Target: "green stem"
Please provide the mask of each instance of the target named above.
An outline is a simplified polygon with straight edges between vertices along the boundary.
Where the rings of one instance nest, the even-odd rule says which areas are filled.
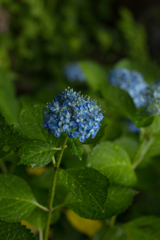
[[[132,169],[137,169],[135,168],[139,165],[146,155],[148,151],[152,145],[154,141],[154,138],[153,137],[147,140],[145,138],[141,145],[140,146],[139,150],[137,152],[140,154],[136,154],[136,156],[135,160],[134,160],[132,165]],[[144,150],[143,148],[142,150],[143,146],[145,146]]]
[[[49,209],[38,203],[35,203],[35,205],[43,210],[48,212],[49,210]]]
[[[152,125],[150,125],[146,130],[146,131],[142,140],[143,141],[141,141],[136,153],[132,163],[132,169],[135,169],[141,162],[143,160],[147,153],[154,141],[154,138],[150,136],[149,137],[150,130]]]
[[[112,215],[111,219],[106,220],[106,224],[108,225],[110,229],[113,228],[117,217],[117,215],[113,216]]]
[[[43,232],[40,228],[39,231],[39,240],[43,240]]]
[[[112,229],[114,225],[117,217],[116,215],[112,217],[110,221],[110,226]]]
[[[51,191],[51,194],[49,203],[49,207],[48,207],[49,209],[47,221],[46,226],[44,238],[44,240],[48,240],[49,229],[51,220],[52,210],[52,209],[55,193],[56,184],[58,172],[61,161],[65,147],[67,142],[68,136],[66,136],[66,137],[63,144],[62,149],[61,151],[58,159],[57,162],[55,169],[55,173],[53,179]]]

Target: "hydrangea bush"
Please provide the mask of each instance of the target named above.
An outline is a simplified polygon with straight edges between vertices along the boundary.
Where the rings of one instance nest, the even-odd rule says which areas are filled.
[[[92,89],[89,80],[88,89],[82,89],[83,94],[91,95],[95,100],[81,94],[78,89],[72,89],[72,85],[65,90],[53,94],[52,102],[49,98],[47,103],[38,103],[22,97],[21,109],[17,109],[16,121],[2,105],[8,103],[8,93],[9,91],[13,104],[16,99],[13,86],[13,81],[8,80],[1,82],[3,94],[3,101],[0,105],[0,109],[4,116],[0,118],[0,154],[1,158],[0,169],[0,239],[5,240],[9,239],[38,240],[67,239],[94,240],[121,240],[138,240],[143,238],[149,240],[158,240],[160,235],[160,213],[158,208],[160,199],[157,189],[159,185],[159,169],[160,113],[160,90],[159,83],[148,84],[139,72],[122,68],[112,68],[109,74],[109,81],[106,80],[107,72],[105,68],[98,66],[97,71],[89,71],[86,66],[87,76],[94,79]],[[126,122],[132,123],[130,129],[126,128]],[[28,230],[31,226],[35,229],[33,234]],[[16,127],[8,123],[12,120]],[[133,122],[135,127],[134,132],[133,129]]]

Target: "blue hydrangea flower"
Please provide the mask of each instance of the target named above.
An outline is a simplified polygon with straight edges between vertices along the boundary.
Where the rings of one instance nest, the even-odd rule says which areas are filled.
[[[71,63],[67,65],[63,68],[63,71],[66,76],[68,81],[71,82],[77,81],[81,82],[85,82],[86,80],[86,78],[82,70],[79,65],[75,62]]]
[[[146,100],[146,111],[151,114],[155,114],[159,116],[160,116],[160,82],[156,82],[158,83],[153,83],[151,86],[146,89],[146,94],[145,92]]]
[[[49,133],[53,134],[57,137],[59,137],[61,133],[67,133],[70,138],[79,138],[80,141],[83,142],[92,135],[92,139],[95,137],[100,127],[100,122],[103,118],[103,114],[101,112],[101,108],[97,106],[96,101],[92,100],[88,97],[83,97],[77,92],[69,88],[54,98],[53,102],[47,104],[46,108],[44,110],[44,120],[42,126],[46,129],[48,129]]]
[[[146,100],[145,97],[144,93],[146,89],[147,85],[142,75],[139,73],[135,71],[129,70],[125,68],[114,68],[116,69],[112,69],[109,74],[109,81],[111,85],[119,87],[124,90],[127,91],[132,98],[137,108],[138,108],[144,105]]]

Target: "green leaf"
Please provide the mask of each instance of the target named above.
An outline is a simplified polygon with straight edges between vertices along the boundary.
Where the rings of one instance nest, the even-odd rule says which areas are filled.
[[[8,174],[0,174],[0,220],[5,221],[13,222],[17,222],[23,220],[31,214],[31,213],[38,204],[30,188],[26,182],[22,179],[16,176]]]
[[[54,171],[53,167],[47,167],[44,172],[44,173],[38,176],[35,176],[35,175],[30,178],[30,180],[31,184],[39,188],[45,189],[49,189],[51,186],[53,178],[54,172]]]
[[[32,139],[40,139],[46,141],[48,138],[48,131],[46,130],[42,127],[43,119],[43,108],[46,106],[43,104],[34,104],[29,102],[23,101],[22,102],[22,106],[23,106],[18,116],[18,121],[21,128],[22,133],[26,136]]]
[[[120,226],[114,226],[114,228],[109,228],[109,226],[105,226],[101,229],[100,230],[100,231],[96,233],[96,235],[91,239],[94,240],[130,240],[126,237],[124,229]]]
[[[131,97],[130,96],[126,91],[117,87],[115,87],[108,85],[110,86],[104,87],[103,87],[101,91],[103,96],[116,110],[117,111],[128,118],[132,120],[133,119],[136,112],[136,108]]]
[[[90,167],[94,168],[100,172],[108,178],[112,183],[124,185],[129,186],[134,185],[136,182],[136,177],[135,173],[132,169],[131,163],[128,155],[125,150],[118,145],[114,143],[108,141],[99,144],[95,146],[89,154],[87,160],[87,166]]]
[[[107,84],[106,76],[106,72],[101,66],[94,62],[90,61],[80,61],[79,64],[86,78],[86,81],[90,88],[97,91],[97,89],[101,86],[105,86],[103,85]]]
[[[160,138],[156,139],[155,140],[151,146],[145,157],[146,158],[151,158],[157,156],[159,156],[160,154]]]
[[[36,239],[29,229],[28,229],[24,226],[23,226],[19,223],[12,223],[4,222],[0,221],[0,239],[7,240],[36,240]]]
[[[125,149],[125,150],[129,156],[131,160],[132,159],[133,159],[135,155],[139,144],[138,141],[130,137],[126,136],[123,136],[119,138],[114,141],[117,144],[124,149]]]
[[[13,150],[21,144],[25,143],[27,140],[18,133],[14,132],[14,128],[13,125],[10,126],[5,123],[5,120],[2,116],[0,119],[0,158],[2,158],[4,157]]]
[[[104,125],[100,127],[100,129],[96,135],[93,139],[92,139],[91,135],[84,143],[85,144],[95,144],[99,142],[105,134],[105,129],[106,131],[107,124],[104,124]]]
[[[100,209],[95,205],[93,206],[72,195],[73,194],[69,194],[65,200],[64,205],[65,205],[69,208],[70,208],[82,217],[95,220],[101,220],[110,218],[115,215],[119,214],[127,209],[128,207],[131,203],[133,199],[134,195],[138,194],[137,193],[136,191],[130,188],[117,185],[111,185],[108,192],[108,196],[107,200],[104,205],[104,212],[100,211]]]
[[[144,216],[146,217],[141,217],[126,224],[124,224],[124,228],[129,239],[138,240],[158,240],[160,236],[160,218],[152,216]]]
[[[158,136],[160,139],[160,116],[154,116],[154,120],[151,126],[150,133],[150,135],[154,135],[157,139]]]
[[[133,120],[136,127],[145,127],[151,125],[154,119],[154,116],[149,114],[150,113],[146,113],[145,108],[144,109],[143,107],[139,109],[135,115]]]
[[[83,145],[79,140],[79,139],[72,138],[74,139],[72,139],[68,138],[67,145],[69,151],[73,154],[78,156],[81,161],[82,157],[82,155],[84,148],[83,150]]]
[[[60,180],[61,180],[65,187],[79,198],[84,201],[89,203],[93,205],[97,205],[99,207],[103,210],[104,208],[104,204],[106,201],[108,193],[108,189],[110,185],[109,180],[104,176],[96,170],[91,168],[83,168],[77,169],[71,168],[73,169],[61,170],[60,169],[59,176]]]
[[[36,140],[28,142],[23,146],[20,162],[18,164],[18,165],[22,165],[23,164],[33,168],[37,168],[42,167],[48,164],[52,159],[56,151],[54,148],[53,144],[45,142],[41,140]]]
[[[17,119],[17,115],[19,108],[19,103],[17,99],[16,100],[14,85],[12,80],[9,75],[0,69],[0,111],[2,114],[6,119],[9,124],[13,124],[14,123],[17,128],[18,126]]]
[[[44,230],[44,229],[46,225],[48,214],[48,213],[44,211],[39,208],[36,208],[27,219],[24,219],[27,221],[38,229],[40,230]],[[59,209],[56,210],[52,212],[51,220],[51,224],[54,224],[60,217],[60,213]]]

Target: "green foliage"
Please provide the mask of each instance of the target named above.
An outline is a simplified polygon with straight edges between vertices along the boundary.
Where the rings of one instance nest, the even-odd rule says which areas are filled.
[[[131,203],[135,194],[138,193],[134,190],[126,187],[115,185],[111,185],[109,189],[108,196],[107,200],[104,205],[104,212],[101,211],[98,207],[94,206],[93,206],[71,194],[69,194],[65,200],[64,205],[65,205],[69,208],[70,208],[82,217],[95,220],[99,220],[111,218],[111,217],[120,213],[127,209],[128,207]]]
[[[1,174],[0,177],[0,190],[1,188],[0,195],[0,220],[5,221],[12,222],[16,222],[20,221],[29,216],[36,206],[37,202],[30,188],[26,182],[22,179],[16,176],[11,175],[7,174]]]
[[[17,115],[19,108],[19,103],[15,95],[15,91],[13,81],[11,76],[6,72],[2,69],[0,69],[0,113],[4,115],[6,119],[9,124],[15,124],[16,127],[18,127],[17,119]]]
[[[159,229],[160,223],[160,218],[152,216],[144,216],[146,217],[141,217],[132,221],[127,223],[128,224],[124,224],[124,228],[126,232],[126,236],[127,234],[128,238],[130,238],[134,240],[139,240],[143,238],[145,240],[156,240],[159,238],[160,234],[160,227]]]
[[[109,226],[106,226],[104,227],[94,236],[92,240],[116,240],[114,239],[119,240],[129,240],[125,234],[125,233],[124,229],[120,226],[116,226],[113,228],[109,228]]]
[[[146,127],[152,124],[153,120],[154,120],[154,116],[149,114],[145,112],[145,108],[142,108],[138,110],[134,117],[134,122],[137,128],[138,127]]]
[[[133,117],[136,111],[136,108],[134,104],[132,99],[127,92],[117,87],[109,86],[102,88],[102,94],[105,99],[115,108],[116,112],[118,112],[130,119],[133,119]]]
[[[106,73],[104,69],[96,63],[95,62],[87,61],[80,61],[79,64],[81,68],[85,75],[87,83],[91,89],[96,90],[105,85],[106,83]]]
[[[111,182],[112,183],[121,184],[126,186],[130,186],[135,184],[136,182],[136,176],[133,170],[132,169],[130,160],[125,150],[115,143],[109,142],[104,142],[95,146],[88,156],[87,161],[87,166],[90,167],[94,168],[106,176]]]
[[[141,25],[136,23],[133,17],[131,12],[126,8],[121,8],[120,12],[121,18],[121,19],[118,25],[123,34],[127,47],[127,49],[125,45],[125,47],[130,57],[134,59],[139,59],[140,62],[144,62],[149,59],[148,58],[149,52],[146,40],[146,32],[144,28],[145,27]],[[136,40],[135,42],[135,38],[136,36]]]
[[[106,131],[107,124],[103,124],[100,128],[100,129],[94,138],[92,140],[91,135],[85,142],[85,144],[96,144],[102,139],[105,134],[105,129]]]
[[[81,161],[82,157],[82,155],[84,148],[83,150],[83,146],[82,143],[78,140],[80,139],[69,139],[68,137],[67,146],[68,148],[71,153],[78,156]]]
[[[2,158],[6,156],[7,154],[16,149],[20,145],[25,143],[26,141],[27,143],[27,139],[20,135],[19,133],[15,132],[14,133],[14,129],[13,125],[10,126],[6,124],[5,120],[4,118],[0,118],[0,158]]]
[[[125,149],[125,150],[129,156],[131,160],[133,159],[136,153],[138,146],[138,141],[135,139],[128,136],[123,136],[121,137],[116,139],[114,142],[124,149]]]
[[[149,12],[140,8],[136,15],[128,9],[134,9],[134,4],[127,9],[112,1],[101,0],[100,2],[68,0],[62,4],[58,1],[44,0],[40,1],[24,0],[18,1],[2,0],[0,4],[0,34],[1,38],[0,53],[0,114],[6,118],[0,117],[0,239],[4,240],[17,239],[31,240],[36,238],[26,228],[15,222],[25,220],[37,228],[40,234],[35,236],[41,240],[49,214],[51,214],[50,239],[63,240],[90,240],[158,240],[160,235],[159,205],[160,197],[159,191],[160,185],[159,179],[160,135],[160,117],[147,114],[144,107],[136,109],[132,99],[126,91],[109,85],[107,74],[112,67],[122,67],[142,73],[146,82],[150,84],[159,79],[160,73],[159,63],[152,56],[159,51],[155,46],[158,39],[155,30],[159,23],[155,16],[159,16],[158,8]],[[42,127],[45,102],[53,101],[55,96],[62,92],[68,85],[76,91],[80,91],[84,94],[96,100],[101,107],[104,116],[103,123],[94,139],[88,138],[83,144],[77,139],[68,139],[67,146],[64,146],[64,134],[57,138]],[[103,226],[95,236],[90,237],[80,233],[71,226],[64,216],[65,208],[70,208],[82,217],[94,220],[102,220]],[[86,82],[68,82],[63,72],[63,67],[70,62],[74,62],[79,65],[86,78]],[[132,120],[136,126],[140,128],[140,134],[135,134],[127,128],[127,119]],[[139,192],[132,205],[133,198],[138,192],[129,187],[134,185]],[[12,123],[20,133],[15,132],[13,125],[7,125]],[[23,100],[20,111],[19,98]],[[153,32],[152,36],[147,36],[147,32]],[[48,197],[52,196],[54,201],[50,202]],[[140,23],[145,21],[147,28]],[[116,18],[118,11],[121,18]],[[150,27],[154,21],[154,29]]]
[[[52,143],[48,143],[44,141],[40,140],[35,140],[28,142],[23,146],[22,151],[20,162],[17,164],[19,165],[23,164],[31,167],[34,168],[42,167],[46,165],[50,162],[51,162],[52,158],[54,155],[56,151],[54,146]]]
[[[46,141],[47,140],[48,132],[43,128],[42,127],[43,120],[43,116],[42,112],[45,105],[41,104],[34,104],[30,102],[24,101],[22,101],[22,108],[18,116],[18,120],[22,133],[29,138],[34,139],[40,139],[44,141]]]
[[[31,232],[31,231],[24,226],[23,226],[19,223],[8,223],[0,221],[0,238],[4,240],[22,240],[20,239],[29,240],[36,240],[36,239]]]
[[[83,201],[90,203],[91,205],[95,205],[99,207],[103,210],[104,208],[104,203],[106,202],[108,193],[108,189],[110,185],[109,180],[104,176],[100,173],[94,169],[90,168],[82,168],[78,169],[74,168],[76,169],[70,169],[66,170],[66,171],[62,170],[59,172],[59,176],[61,180],[65,187]]]
[[[26,219],[27,221],[38,229],[43,231],[46,225],[47,217],[47,212],[46,212],[39,208],[35,208],[28,218]],[[56,210],[52,212],[51,220],[51,224],[55,224],[59,219],[60,217],[60,213],[59,209]]]

